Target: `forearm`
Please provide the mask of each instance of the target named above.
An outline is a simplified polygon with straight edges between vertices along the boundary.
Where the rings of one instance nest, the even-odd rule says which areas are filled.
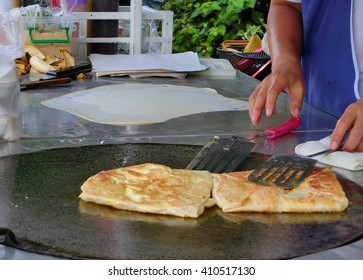
[[[298,117],[303,101],[305,90],[302,71],[300,63],[302,48],[302,21],[300,4],[289,2],[285,0],[272,0],[269,13],[268,22],[268,38],[270,54],[272,59],[272,71],[256,88],[249,98],[249,113],[253,124],[257,125],[261,118],[262,112],[265,108],[266,116],[269,117],[273,114],[278,97],[281,92],[285,92],[291,96],[290,107],[290,111],[293,116]]]
[[[272,58],[272,68],[277,67],[283,63],[300,63],[300,59],[301,55],[303,42],[302,29],[301,6],[300,4],[289,2],[285,0],[272,0],[271,2],[268,19],[268,40],[271,58]]]

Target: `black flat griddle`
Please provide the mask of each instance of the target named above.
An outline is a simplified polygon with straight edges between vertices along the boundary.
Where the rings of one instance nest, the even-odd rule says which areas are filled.
[[[40,152],[0,158],[0,243],[30,252],[39,253],[74,259],[287,259],[321,251],[339,246],[353,241],[363,233],[363,189],[358,185],[339,176],[339,178],[350,201],[350,207],[343,213],[310,214],[262,214],[224,213],[217,207],[210,208],[198,219],[182,218],[125,211],[82,201],[78,198],[81,184],[90,176],[102,170],[147,162],[161,163],[176,168],[184,168],[199,151],[201,147],[188,145],[144,144],[124,144],[122,145],[93,146],[47,150]],[[253,152],[240,169],[246,170],[254,167],[268,157]]]

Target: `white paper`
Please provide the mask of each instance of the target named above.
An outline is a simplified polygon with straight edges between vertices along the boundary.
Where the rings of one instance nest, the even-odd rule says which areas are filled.
[[[186,53],[170,54],[149,54],[127,55],[122,54],[116,55],[91,54],[89,57],[93,67],[93,71],[99,74],[105,74],[101,72],[107,72],[107,74],[113,73],[142,72],[151,71],[156,72],[160,71],[186,72],[193,72],[205,70],[208,68],[201,64],[196,53],[190,52],[184,52]]]

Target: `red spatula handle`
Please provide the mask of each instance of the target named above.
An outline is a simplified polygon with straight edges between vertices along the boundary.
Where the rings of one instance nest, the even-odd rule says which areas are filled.
[[[297,128],[301,123],[302,122],[302,118],[298,117],[292,117],[284,123],[278,126],[265,130],[264,132],[267,137],[273,139],[271,138],[276,138],[278,137],[286,134]]]

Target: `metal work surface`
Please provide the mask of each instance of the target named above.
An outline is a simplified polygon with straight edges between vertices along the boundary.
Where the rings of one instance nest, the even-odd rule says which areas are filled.
[[[194,220],[117,211],[101,206],[80,203],[78,198],[80,182],[96,171],[127,162],[133,163],[131,158],[121,159],[111,153],[109,160],[97,161],[98,152],[102,154],[108,149],[116,149],[123,144],[168,144],[188,146],[186,153],[190,158],[197,148],[188,145],[202,145],[213,135],[235,135],[247,138],[268,128],[280,124],[289,118],[289,97],[283,93],[279,98],[275,114],[269,119],[264,119],[258,127],[252,126],[247,111],[217,112],[198,114],[175,118],[163,123],[137,126],[116,126],[96,124],[74,116],[68,113],[43,106],[40,101],[87,88],[116,83],[154,83],[213,88],[225,96],[247,101],[258,81],[239,72],[235,79],[214,79],[189,76],[185,79],[149,78],[136,80],[128,78],[91,78],[85,81],[74,80],[70,86],[59,86],[47,89],[29,90],[21,94],[21,107],[24,137],[19,141],[0,144],[0,171],[1,175],[0,204],[0,227],[14,230],[20,241],[44,242],[50,254],[59,255],[55,243],[56,237],[64,237],[67,242],[68,250],[62,250],[68,257],[96,257],[90,253],[74,249],[78,239],[79,229],[91,225],[88,232],[99,250],[111,253],[113,248],[133,248],[141,246],[132,256],[136,258],[177,258],[178,251],[186,258],[197,258],[211,251],[221,255],[214,255],[209,258],[259,258],[262,254],[254,246],[255,254],[242,256],[242,252],[252,248],[248,241],[240,251],[235,245],[251,237],[249,230],[258,230],[262,232],[259,241],[271,238],[262,231],[269,227],[276,229],[284,222],[283,230],[290,231],[289,240],[281,239],[271,246],[286,246],[292,244],[292,248],[282,255],[272,248],[266,258],[345,259],[363,259],[363,239],[336,249],[329,249],[344,243],[341,236],[347,241],[354,239],[359,232],[362,224],[358,201],[362,202],[360,189],[363,184],[363,172],[352,172],[336,168],[334,170],[345,184],[349,198],[358,203],[345,214],[327,219],[319,215],[320,223],[309,222],[313,234],[310,239],[308,231],[296,232],[306,223],[304,215],[299,214],[295,225],[287,215],[254,215],[251,221],[246,215],[224,214],[216,208],[210,209],[199,219]],[[260,138],[251,140],[255,145],[252,151],[256,154],[293,154],[295,145],[310,140],[318,140],[332,133],[336,119],[306,104],[301,113],[304,122],[296,131],[274,140]],[[27,253],[23,250],[15,250],[11,247],[0,245],[0,259],[41,259],[54,258],[47,255]],[[63,227],[65,219],[60,219],[60,213],[78,218]],[[218,246],[227,240],[230,251],[220,251]],[[198,250],[190,246],[192,241],[201,243],[203,247]],[[159,247],[158,256],[153,256],[149,246]],[[121,231],[130,243],[125,244],[118,238]],[[0,242],[11,241],[11,234],[0,238]],[[74,153],[74,160],[70,151],[93,151],[83,154]],[[325,235],[331,230],[335,234],[328,240]],[[44,210],[47,206],[51,209],[57,209],[56,213]],[[164,244],[164,239],[173,244],[172,248]],[[142,244],[136,242],[136,237],[145,240]],[[166,160],[162,154],[156,157],[161,161]],[[245,231],[242,235],[237,232],[242,226]],[[216,239],[207,239],[209,231]],[[31,220],[37,221],[36,227],[32,227]],[[203,230],[199,237],[193,234]],[[180,164],[185,162],[187,158],[181,158]],[[53,222],[52,227],[48,227],[49,220]],[[224,237],[223,242],[219,242],[220,235]],[[154,244],[147,243],[154,238]],[[44,238],[46,232],[50,238]],[[74,230],[68,229],[73,224]],[[178,234],[170,235],[177,230]]]
[[[79,199],[80,185],[90,176],[102,170],[147,162],[156,162],[183,169],[201,148],[197,146],[153,144],[125,144],[59,149],[8,157],[1,160],[14,167],[14,173],[4,172],[0,173],[0,196],[8,198],[0,206],[1,214],[8,210],[8,214],[0,219],[0,224],[11,231],[15,235],[15,239],[8,238],[6,244],[20,249],[71,258],[122,259],[285,259],[304,255],[332,248],[347,243],[363,233],[363,189],[350,181],[341,180],[351,204],[347,211],[341,213],[295,214],[282,214],[224,213],[216,207],[209,209],[198,219],[136,213],[85,202]],[[253,153],[245,164],[244,169],[251,169],[267,158],[262,155]]]

